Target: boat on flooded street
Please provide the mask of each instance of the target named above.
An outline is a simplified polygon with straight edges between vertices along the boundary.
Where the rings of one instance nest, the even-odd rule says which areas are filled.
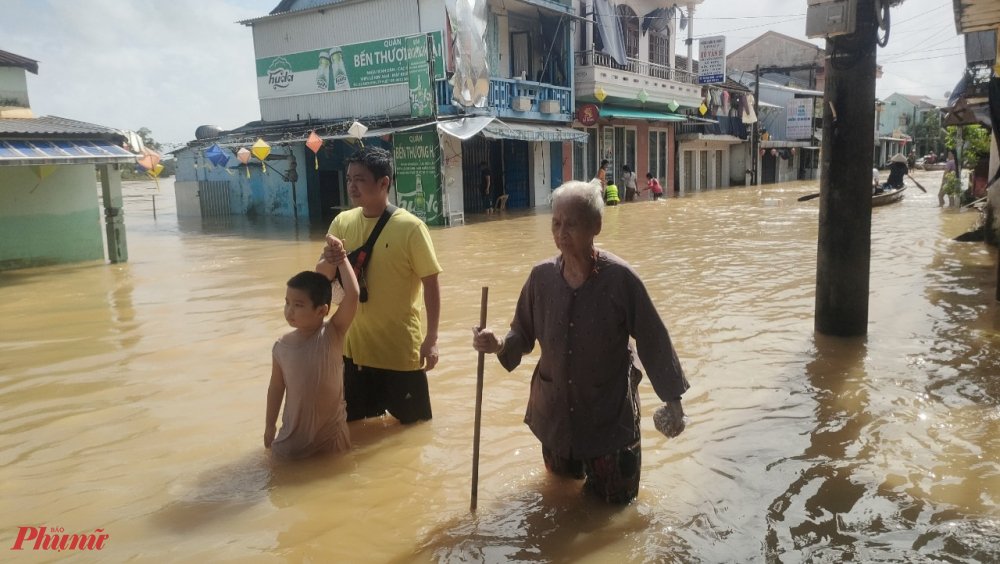
[[[872,208],[883,206],[901,201],[905,195],[903,193],[906,189],[906,185],[899,188],[890,189],[872,196]]]
[[[489,326],[505,329],[531,266],[555,254],[547,211],[493,214],[467,226],[431,230],[443,274],[439,366],[429,373],[434,419],[403,428],[391,417],[350,423],[353,450],[344,457],[273,461],[261,442],[272,345],[287,325],[280,313],[288,277],[315,264],[326,229],[267,217],[176,218],[171,180],[161,180],[159,193],[151,182],[124,184],[130,262],[113,265],[98,262],[0,273],[0,487],[9,549],[19,526],[49,525],[74,534],[104,529],[102,560],[184,561],[501,562],[996,562],[1000,549],[1000,312],[993,298],[995,249],[950,240],[974,223],[977,213],[938,208],[935,194],[916,193],[873,214],[868,336],[848,340],[815,335],[813,321],[819,205],[765,205],[818,191],[817,181],[718,190],[607,208],[597,244],[629,262],[641,277],[667,326],[691,386],[683,401],[691,423],[680,436],[668,440],[652,426],[658,401],[647,379],[642,380],[642,478],[638,500],[624,507],[608,506],[583,494],[582,482],[547,475],[538,441],[523,422],[534,358],[509,375],[492,357],[486,359],[477,513],[468,512],[477,360],[469,329],[478,322],[482,286],[489,286]],[[916,172],[918,180],[930,182],[940,174]]]

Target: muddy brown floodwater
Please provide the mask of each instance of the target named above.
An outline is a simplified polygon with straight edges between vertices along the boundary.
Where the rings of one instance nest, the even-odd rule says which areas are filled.
[[[797,203],[794,198],[817,190],[815,182],[732,189],[609,209],[599,243],[635,265],[667,323],[692,386],[684,401],[693,424],[677,439],[667,440],[652,428],[655,394],[643,381],[643,485],[637,501],[625,508],[608,508],[581,494],[580,483],[546,476],[538,443],[522,422],[534,356],[509,375],[491,358],[486,371],[478,514],[468,511],[476,369],[470,329],[477,321],[481,285],[490,285],[490,326],[504,328],[531,265],[555,253],[545,210],[432,232],[444,271],[440,366],[430,376],[435,419],[402,429],[391,418],[351,424],[355,450],[343,458],[272,463],[261,445],[271,343],[285,328],[281,312],[286,278],[311,265],[321,246],[322,232],[275,220],[177,220],[169,179],[158,194],[149,183],[125,184],[130,262],[120,265],[88,264],[0,273],[0,540],[6,561],[53,561],[67,554],[9,553],[19,526],[62,527],[68,534],[105,530],[106,549],[72,556],[77,561],[204,562],[843,562],[1000,562],[1000,315],[992,301],[996,254],[981,245],[949,241],[972,224],[976,214],[939,210],[935,196],[910,188],[903,203],[874,210],[870,324],[867,338],[843,340],[813,335],[813,317],[818,201]],[[917,179],[934,188],[940,173],[924,173]],[[764,198],[782,198],[782,207],[765,207]],[[157,194],[157,220],[152,219],[151,195]]]

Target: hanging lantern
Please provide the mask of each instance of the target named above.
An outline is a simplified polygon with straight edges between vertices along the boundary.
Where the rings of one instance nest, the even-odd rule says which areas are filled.
[[[205,156],[208,161],[212,163],[215,166],[224,166],[229,162],[229,157],[222,148],[217,145],[219,144],[215,144],[207,150],[206,149]]]
[[[679,103],[675,100],[670,100],[672,101],[668,104],[668,108],[669,108],[671,112],[675,112],[678,108],[679,107]]]
[[[771,149],[770,154],[773,156],[777,156],[777,152],[776,149]]]
[[[58,168],[57,165],[36,165],[31,167],[32,170],[40,180],[44,180],[45,178],[49,176]]]
[[[318,151],[322,148],[323,142],[321,138],[313,131],[310,134],[307,140],[306,145],[314,154],[315,160],[315,169],[318,170]]]
[[[640,102],[644,104],[648,99],[648,94],[645,89],[641,89],[637,96],[637,98]]]
[[[760,156],[764,156],[766,152],[766,150],[762,148],[759,151]]]
[[[147,148],[144,148],[141,155],[137,157],[137,163],[147,170],[153,170],[160,161],[160,155],[157,153]]]
[[[598,87],[594,94],[595,98],[601,103],[607,98],[607,94],[602,87]]]
[[[270,145],[261,139],[258,139],[253,145],[251,150],[252,154],[258,158],[261,161],[264,173],[266,173],[266,165],[264,162],[271,151]]]
[[[368,128],[356,120],[350,127],[347,131],[359,142],[363,148],[364,144],[362,139],[365,134],[368,130]]]
[[[797,151],[796,152],[796,148],[791,148],[790,152],[791,152],[792,155],[795,155]]]
[[[157,164],[155,168],[147,173],[149,174],[155,178],[159,178],[158,177],[162,172],[164,170],[164,166],[161,164]]]
[[[707,106],[703,103],[702,103],[699,108],[699,111],[701,115],[705,115],[708,110]]]
[[[246,171],[247,177],[249,180],[250,176],[248,163],[253,154],[247,149],[243,146],[236,154],[237,158],[246,166]]]

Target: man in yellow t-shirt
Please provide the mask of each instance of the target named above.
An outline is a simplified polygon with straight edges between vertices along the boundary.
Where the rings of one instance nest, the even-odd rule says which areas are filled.
[[[344,346],[344,374],[348,421],[383,415],[387,411],[405,424],[432,418],[426,372],[434,368],[438,360],[437,338],[440,315],[440,287],[438,275],[442,270],[436,258],[428,230],[422,221],[405,210],[398,208],[387,222],[375,243],[360,283],[367,286],[368,300],[360,304],[357,314],[346,335]],[[345,249],[353,250],[363,246],[389,203],[389,189],[394,173],[390,152],[377,147],[367,147],[356,151],[348,161],[347,181],[348,193],[357,207],[337,215],[328,232],[344,242]],[[427,335],[421,340],[420,304],[422,293],[427,315]],[[323,255],[333,251],[327,247]]]

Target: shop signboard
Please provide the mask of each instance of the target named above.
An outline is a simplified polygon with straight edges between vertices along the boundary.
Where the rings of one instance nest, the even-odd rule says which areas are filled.
[[[436,130],[427,132],[406,132],[393,134],[393,150],[396,169],[396,182],[397,204],[417,216],[428,225],[435,226],[444,225],[440,187],[439,142]]]
[[[698,84],[711,84],[724,82],[726,77],[726,59],[725,36],[714,36],[699,39],[699,57]]]
[[[813,102],[812,98],[797,98],[788,101],[786,105],[786,136],[787,140],[807,140],[812,137],[813,113]]]
[[[411,56],[422,57],[426,67],[426,46],[419,52],[407,47],[416,44],[418,38],[426,43],[426,34],[421,34],[331,47],[310,51],[257,59],[256,66],[259,98],[264,99],[366,88],[409,83],[411,78]],[[442,32],[432,32],[434,44],[436,77],[445,79],[444,52]]]

